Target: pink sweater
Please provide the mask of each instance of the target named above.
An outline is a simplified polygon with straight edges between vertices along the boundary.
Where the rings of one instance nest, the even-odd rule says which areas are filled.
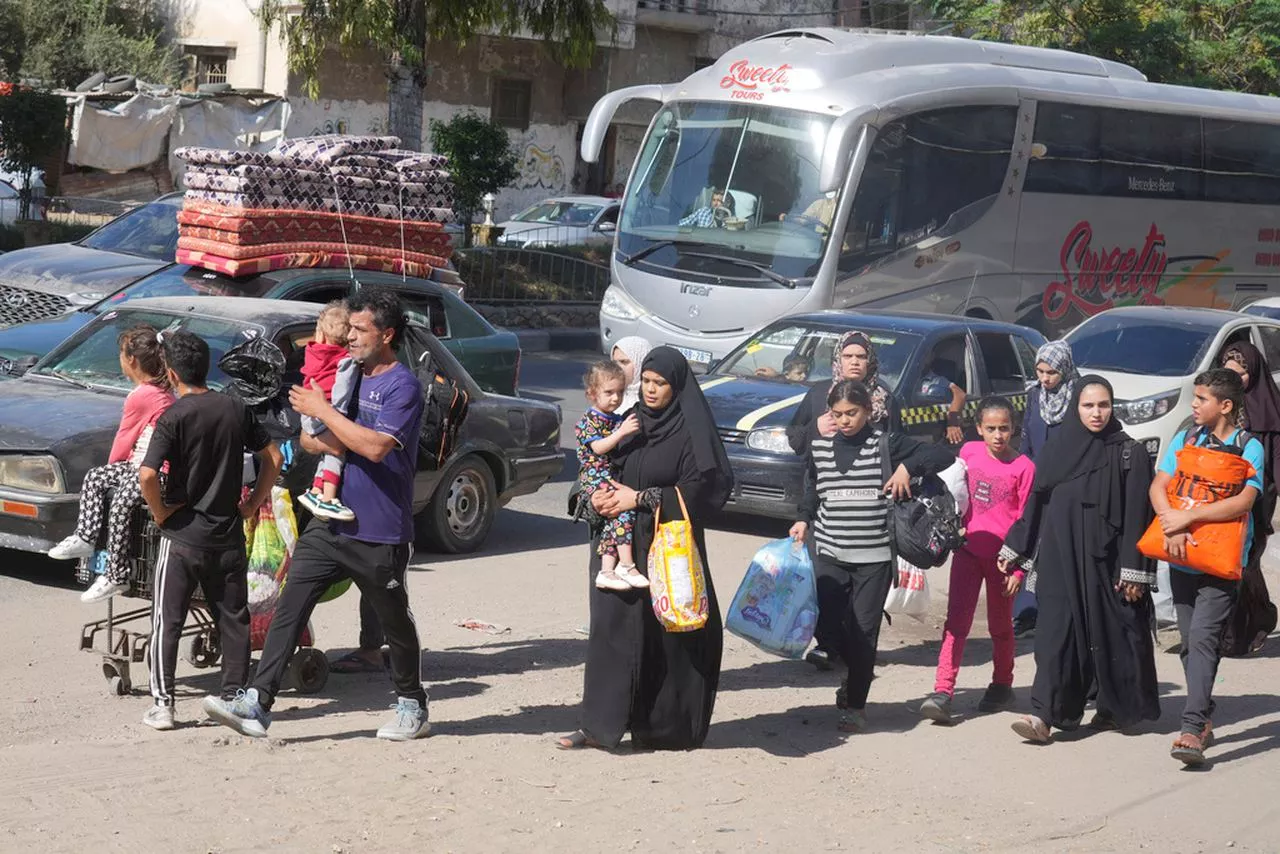
[[[170,392],[149,383],[145,383],[134,388],[126,398],[121,422],[112,445],[108,462],[113,463],[128,460],[146,428],[153,427],[160,416],[173,402],[174,398]]]
[[[967,479],[970,501],[965,521],[967,541],[966,550],[978,557],[994,559],[1010,529],[1021,515],[1030,493],[1034,477],[1034,465],[1027,457],[1020,455],[1008,463],[992,458],[983,441],[971,441],[962,446],[959,455],[967,466]]]

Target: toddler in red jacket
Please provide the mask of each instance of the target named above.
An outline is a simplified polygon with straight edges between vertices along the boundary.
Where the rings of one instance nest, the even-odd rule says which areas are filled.
[[[346,413],[357,382],[359,366],[350,356],[347,348],[350,331],[349,312],[345,302],[338,300],[328,304],[319,315],[313,340],[306,345],[302,373],[304,386],[309,387],[313,381],[323,390],[333,406],[341,412]],[[318,467],[312,489],[298,498],[315,517],[340,521],[353,521],[356,515],[337,498],[344,461],[341,455],[325,454]],[[309,434],[315,437],[328,429],[319,419],[303,416],[301,426]]]

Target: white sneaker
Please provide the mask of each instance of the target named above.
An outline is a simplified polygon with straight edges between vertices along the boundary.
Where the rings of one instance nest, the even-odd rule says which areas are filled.
[[[620,566],[616,572],[617,576],[626,582],[630,587],[638,589],[644,589],[649,587],[649,581],[633,564],[626,566]]]
[[[73,560],[92,556],[94,550],[94,545],[84,540],[74,533],[56,545],[48,552],[48,556],[55,560]]]
[[[174,707],[155,703],[144,716],[142,723],[154,729],[164,731],[176,729]]]
[[[105,601],[113,596],[128,591],[128,585],[110,581],[107,576],[103,575],[98,577],[88,589],[82,593],[80,598],[83,603],[94,603]]]
[[[617,591],[619,592],[631,590],[632,586],[624,579],[618,575],[614,570],[602,570],[598,572],[595,581],[595,586],[599,589]]]

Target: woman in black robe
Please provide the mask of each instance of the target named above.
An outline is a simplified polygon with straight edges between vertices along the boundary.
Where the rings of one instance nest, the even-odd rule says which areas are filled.
[[[1244,418],[1240,425],[1263,444],[1265,452],[1264,491],[1253,507],[1254,537],[1241,577],[1239,595],[1222,640],[1221,651],[1224,656],[1239,657],[1258,651],[1277,626],[1277,607],[1271,600],[1260,564],[1269,536],[1274,533],[1273,520],[1277,499],[1276,477],[1280,464],[1280,391],[1261,352],[1250,343],[1236,343],[1228,346],[1222,355],[1222,365],[1240,374],[1245,386]]]
[[[642,365],[641,401],[636,408],[642,430],[617,450],[623,469],[615,491],[599,490],[593,495],[593,509],[602,516],[612,518],[627,510],[637,510],[633,543],[639,569],[644,571],[655,528],[655,513],[664,523],[682,517],[676,488],[685,500],[704,571],[709,604],[709,620],[701,630],[677,633],[665,631],[655,618],[648,590],[616,592],[590,588],[590,625],[584,683],[581,730],[558,739],[559,748],[616,747],[628,730],[635,748],[683,750],[701,747],[708,731],[716,697],[723,644],[723,627],[707,557],[704,529],[706,517],[723,506],[733,485],[729,465],[708,405],[683,356],[667,346],[653,349]],[[594,578],[601,560],[593,545],[589,577]]]
[[[1142,447],[1131,439],[1112,415],[1113,390],[1101,376],[1086,376],[1078,381],[1068,413],[1041,456],[1030,497],[1020,519],[1009,532],[999,558],[1003,570],[1014,564],[1033,571],[1039,614],[1034,648],[1036,668],[1031,701],[1032,714],[1012,724],[1015,731],[1030,742],[1049,743],[1051,727],[1072,731],[1080,724],[1088,700],[1096,699],[1096,714],[1091,724],[1100,729],[1118,729],[1160,717],[1151,622],[1153,605],[1148,591],[1155,579],[1154,564],[1138,552],[1137,543],[1154,517],[1147,494],[1153,477],[1152,463]],[[1029,556],[1038,554],[1038,561],[1034,567]]]

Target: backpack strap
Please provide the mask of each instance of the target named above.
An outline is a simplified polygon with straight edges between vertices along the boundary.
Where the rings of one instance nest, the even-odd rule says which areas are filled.
[[[1131,470],[1134,449],[1137,444],[1136,440],[1129,439],[1122,445],[1122,471],[1127,472]]]

